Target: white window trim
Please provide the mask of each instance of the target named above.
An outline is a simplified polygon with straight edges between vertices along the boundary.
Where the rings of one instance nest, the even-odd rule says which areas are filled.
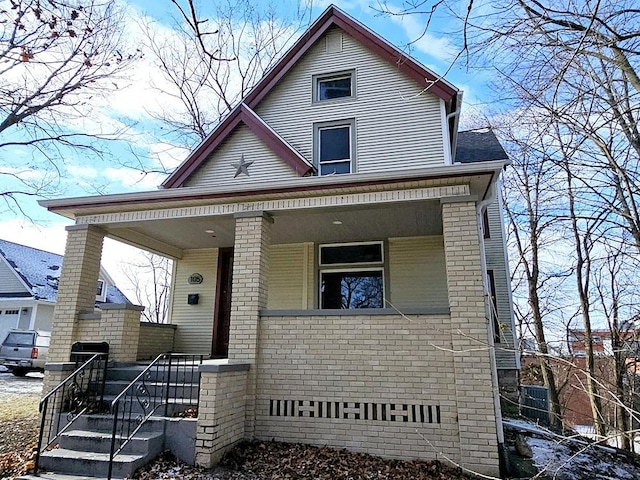
[[[322,301],[322,281],[324,273],[330,273],[369,272],[381,272],[382,286],[382,301],[383,305],[379,308],[384,308],[386,300],[386,292],[387,288],[385,270],[386,270],[384,241],[367,241],[365,242],[346,242],[326,244],[320,244],[318,247],[318,300],[319,308],[323,310]],[[381,260],[373,262],[356,262],[329,264],[321,264],[322,257],[321,252],[323,247],[336,247],[366,245],[375,245],[380,245],[381,255]]]
[[[105,301],[106,296],[106,292],[107,284],[105,280],[99,279],[96,286],[96,299],[99,301]],[[101,293],[99,294],[97,293],[97,289],[99,284],[102,284]]]
[[[356,140],[355,119],[350,119],[340,120],[328,122],[323,122],[314,124],[314,130],[313,134],[314,138],[314,150],[313,154],[314,158],[314,165],[316,168],[319,176],[321,176],[321,165],[329,165],[333,163],[345,163],[349,160],[350,168],[349,173],[356,173],[356,163],[355,146]],[[334,129],[348,127],[349,129],[349,140],[350,142],[349,149],[350,159],[345,159],[335,160],[320,162],[321,145],[321,140],[320,131],[325,130]]]
[[[350,70],[346,70],[330,73],[313,75],[312,80],[312,103],[317,104],[321,104],[354,100],[356,97],[356,72],[354,68]],[[320,82],[325,81],[342,79],[345,78],[351,78],[351,94],[348,96],[330,99],[319,99],[319,93],[320,91],[319,86]]]
[[[328,267],[328,269],[333,269],[333,267],[338,267],[352,265],[378,265],[384,266],[385,261],[384,246],[384,241],[368,241],[366,242],[355,242],[323,244],[319,244],[318,255],[318,265],[324,267]],[[381,260],[374,262],[352,262],[336,264],[323,264],[321,252],[323,248],[330,247],[360,246],[361,245],[380,245],[381,255]]]

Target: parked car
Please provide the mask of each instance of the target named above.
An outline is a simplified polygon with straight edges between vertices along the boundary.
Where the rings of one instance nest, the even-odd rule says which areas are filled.
[[[14,376],[25,376],[27,373],[36,371],[43,372],[45,364],[47,360],[50,342],[50,332],[30,330],[20,330],[16,329],[10,331],[0,347],[0,365],[5,366]]]

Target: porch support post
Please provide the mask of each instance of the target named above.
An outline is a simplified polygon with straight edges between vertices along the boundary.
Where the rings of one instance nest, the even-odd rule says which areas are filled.
[[[236,220],[233,271],[233,280],[228,357],[230,363],[246,363],[251,365],[247,378],[245,421],[245,438],[253,438],[255,430],[256,386],[256,365],[257,359],[260,311],[266,307],[267,299],[268,253],[272,218],[267,212],[243,212],[235,215]]]
[[[71,346],[76,340],[79,314],[93,312],[96,298],[96,290],[100,267],[104,236],[104,232],[96,227],[88,225],[76,225],[67,227],[67,240],[61,275],[59,279],[57,301],[54,312],[51,343],[48,361],[52,363],[69,362]]]
[[[492,347],[489,337],[489,321],[486,310],[479,229],[476,212],[476,201],[471,198],[459,199],[442,199],[443,229],[454,363],[456,394],[459,429],[460,460],[463,467],[487,475],[499,476],[499,458],[492,374]]]

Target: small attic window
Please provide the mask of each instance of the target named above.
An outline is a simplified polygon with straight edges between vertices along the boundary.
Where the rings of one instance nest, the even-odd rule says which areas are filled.
[[[347,71],[326,75],[320,75],[314,76],[313,87],[313,102],[319,102],[347,98],[351,98],[355,96],[355,76],[354,71]]]

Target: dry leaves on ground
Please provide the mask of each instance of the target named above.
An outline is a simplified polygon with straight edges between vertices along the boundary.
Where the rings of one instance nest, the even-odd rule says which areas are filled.
[[[228,468],[253,473],[272,480],[291,479],[338,480],[397,480],[410,478],[417,480],[458,480],[470,478],[438,462],[389,460],[361,453],[354,453],[343,449],[271,442],[241,444],[222,460],[222,465]]]
[[[387,460],[365,454],[355,453],[342,449],[273,442],[248,442],[240,445],[231,451],[222,461],[219,468],[210,471],[182,465],[165,455],[153,464],[137,472],[133,478],[140,480],[150,480],[174,478],[183,478],[209,480],[377,480],[467,480],[471,478],[456,470],[437,462]]]
[[[24,474],[33,468],[33,463],[39,427],[38,412],[39,395],[7,395],[2,398],[2,408],[0,408],[0,478],[11,477]]]
[[[26,446],[21,450],[0,454],[0,478],[11,478],[29,473],[33,470],[37,443],[33,443]]]

